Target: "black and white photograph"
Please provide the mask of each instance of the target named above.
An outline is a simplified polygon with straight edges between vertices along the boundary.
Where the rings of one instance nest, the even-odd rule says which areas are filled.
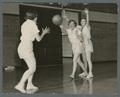
[[[60,2],[6,2],[2,4],[3,30],[3,51],[2,78],[2,92],[5,93],[35,94],[43,93],[48,94],[68,94],[91,95],[118,95],[117,85],[118,87],[117,76],[117,37],[118,15],[118,7],[116,3],[81,3],[68,2],[64,3]]]

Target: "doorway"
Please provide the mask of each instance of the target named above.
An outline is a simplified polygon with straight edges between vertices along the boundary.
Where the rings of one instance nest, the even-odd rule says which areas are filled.
[[[25,14],[27,10],[33,10],[37,11],[38,15],[38,19],[37,23],[38,27],[40,30],[41,31],[41,28],[50,27],[50,34],[48,34],[44,37],[42,41],[40,42],[35,41],[34,44],[34,51],[37,63],[37,64],[44,65],[53,65],[62,64],[62,35],[60,27],[53,24],[52,21],[52,17],[56,14],[61,14],[61,10],[51,9],[39,7],[28,6],[24,5],[20,5],[20,24],[22,24],[25,20],[24,21]],[[41,34],[41,32],[39,33]]]

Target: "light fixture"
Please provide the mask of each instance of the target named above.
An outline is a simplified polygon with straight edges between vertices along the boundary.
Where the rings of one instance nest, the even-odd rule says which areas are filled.
[[[88,5],[88,3],[83,3],[83,5]]]
[[[51,5],[54,3],[51,3],[53,2],[49,3]]]

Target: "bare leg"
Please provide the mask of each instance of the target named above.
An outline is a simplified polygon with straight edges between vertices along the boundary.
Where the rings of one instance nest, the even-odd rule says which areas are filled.
[[[74,78],[77,67],[77,61],[80,54],[76,53],[75,52],[73,59],[73,69],[72,73],[70,77],[73,78]]]
[[[20,81],[15,87],[15,89],[16,89],[23,93],[27,93],[26,92],[24,88],[25,83],[27,79],[28,79],[30,75],[34,74],[34,73],[36,69],[36,61],[34,57],[35,56],[29,56],[28,58],[24,59],[28,67],[28,70],[26,70],[22,77]]]
[[[83,63],[81,61],[79,56],[78,61],[78,63],[80,67],[81,67],[84,72],[78,76],[87,76],[87,72],[86,68],[85,68]]]
[[[82,54],[83,62],[85,66],[86,71],[87,69],[87,61],[85,49]]]
[[[91,54],[91,52],[87,51],[86,53],[86,57],[88,62],[89,72],[87,78],[89,78],[93,77],[92,68],[92,67]]]
[[[26,87],[27,90],[36,89],[37,91],[38,87],[34,86],[32,82],[33,76],[35,74],[31,74],[28,79],[27,88]]]
[[[32,81],[33,77],[33,74],[31,74],[28,79],[27,87],[29,85],[33,85]]]

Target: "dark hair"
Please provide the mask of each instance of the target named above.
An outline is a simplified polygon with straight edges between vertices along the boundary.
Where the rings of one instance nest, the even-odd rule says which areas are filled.
[[[77,22],[75,20],[71,19],[70,21],[69,19],[68,25],[72,22],[74,22],[75,26],[77,26]]]
[[[26,17],[24,18],[28,19],[33,20],[37,17],[37,12],[33,10],[30,10],[26,12]]]
[[[86,22],[86,18],[80,18],[82,19],[80,20],[84,19]]]

